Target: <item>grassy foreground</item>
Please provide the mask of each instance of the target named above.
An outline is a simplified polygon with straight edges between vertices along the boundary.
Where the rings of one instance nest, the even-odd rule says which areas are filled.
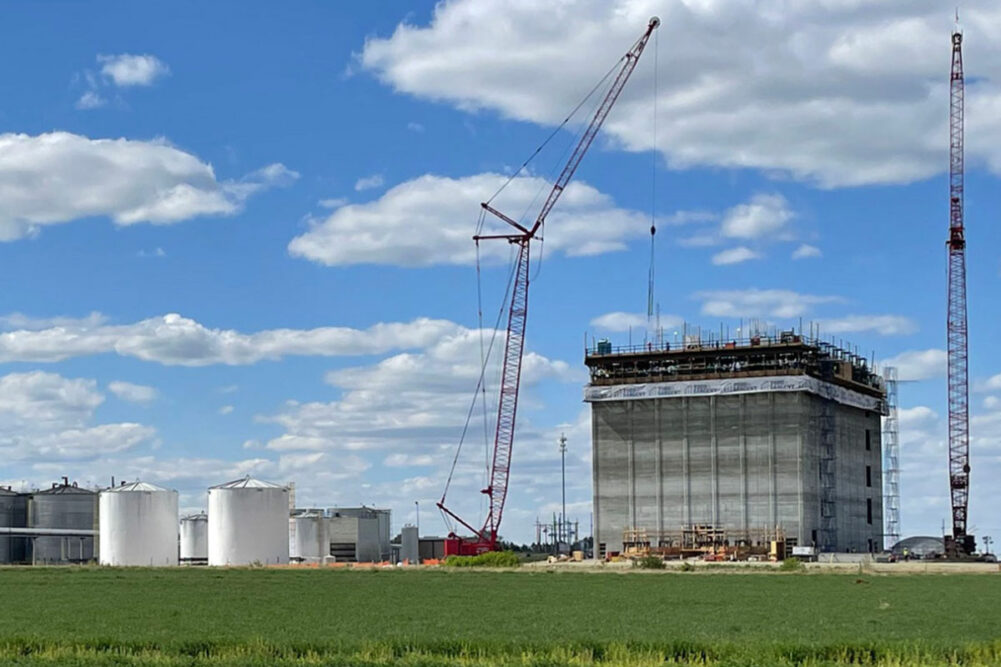
[[[839,574],[607,573],[441,570],[405,571],[34,568],[0,570],[0,664],[119,665],[641,665],[1001,665],[1001,575],[860,576]]]

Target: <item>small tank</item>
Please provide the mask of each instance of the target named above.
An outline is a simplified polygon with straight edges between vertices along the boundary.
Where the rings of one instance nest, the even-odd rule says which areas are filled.
[[[402,528],[401,535],[401,549],[400,554],[401,560],[410,565],[415,565],[420,564],[418,527],[411,525],[406,525]]]
[[[317,562],[329,555],[329,541],[327,537],[327,523],[325,515],[321,512],[315,511],[304,511],[290,517],[290,534],[294,536],[290,543],[290,560],[298,562]]]
[[[27,527],[27,496],[13,491],[9,488],[0,488],[0,527],[23,528]],[[27,553],[27,537],[0,535],[0,564],[20,563],[25,561]]]
[[[180,521],[180,563],[187,565],[206,565],[208,560],[208,515],[202,512],[183,517]]]
[[[289,489],[281,485],[248,477],[210,487],[208,503],[208,562],[209,566],[287,564],[289,560]]]
[[[98,530],[98,493],[79,487],[76,482],[71,483],[64,477],[62,483],[53,484],[51,488],[31,493],[28,500],[28,528],[38,528]],[[45,536],[33,538],[30,544],[28,559],[37,564],[60,564],[89,562],[95,559],[95,538],[91,536]]]
[[[176,566],[178,562],[178,493],[150,483],[138,481],[106,489],[99,494],[99,521],[100,525],[99,544],[100,561],[101,565],[124,566]]]

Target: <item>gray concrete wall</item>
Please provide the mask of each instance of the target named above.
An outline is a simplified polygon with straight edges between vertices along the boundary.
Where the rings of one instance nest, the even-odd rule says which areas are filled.
[[[595,542],[610,551],[621,551],[623,531],[630,527],[655,533],[679,532],[688,524],[711,524],[725,528],[729,534],[762,534],[778,526],[800,545],[814,544],[820,529],[820,418],[823,399],[804,392],[592,402],[592,424]],[[879,550],[882,525],[880,415],[835,403],[837,551],[867,551],[871,545]],[[872,502],[872,523],[868,522],[867,499]],[[866,486],[865,466],[870,466],[870,486]],[[865,430],[869,430],[869,450],[865,449]]]

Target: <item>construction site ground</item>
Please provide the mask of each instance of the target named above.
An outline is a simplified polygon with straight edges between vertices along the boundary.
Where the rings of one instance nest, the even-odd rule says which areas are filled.
[[[615,562],[594,560],[549,562],[539,561],[525,564],[524,568],[593,572],[625,572],[648,573],[675,572],[692,568],[691,572],[737,573],[774,572],[782,563],[763,561],[714,562],[695,559],[666,561],[663,570],[639,568],[632,560],[623,559]],[[832,561],[823,559],[817,562],[803,562],[803,566],[807,572],[817,572],[848,573],[862,571],[867,574],[1001,574],[1001,564],[981,562],[951,562],[936,560],[915,560],[892,563],[878,562],[867,559]]]

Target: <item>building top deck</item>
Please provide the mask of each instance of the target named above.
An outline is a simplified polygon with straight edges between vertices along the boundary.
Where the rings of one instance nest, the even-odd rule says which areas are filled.
[[[686,343],[650,342],[639,345],[613,346],[609,340],[600,340],[585,350],[585,362],[590,372],[590,382],[593,386],[697,380],[797,375],[803,374],[880,398],[886,397],[883,378],[875,373],[869,360],[833,343],[804,336],[791,330],[768,335],[757,335],[742,339],[707,340],[686,338]]]

